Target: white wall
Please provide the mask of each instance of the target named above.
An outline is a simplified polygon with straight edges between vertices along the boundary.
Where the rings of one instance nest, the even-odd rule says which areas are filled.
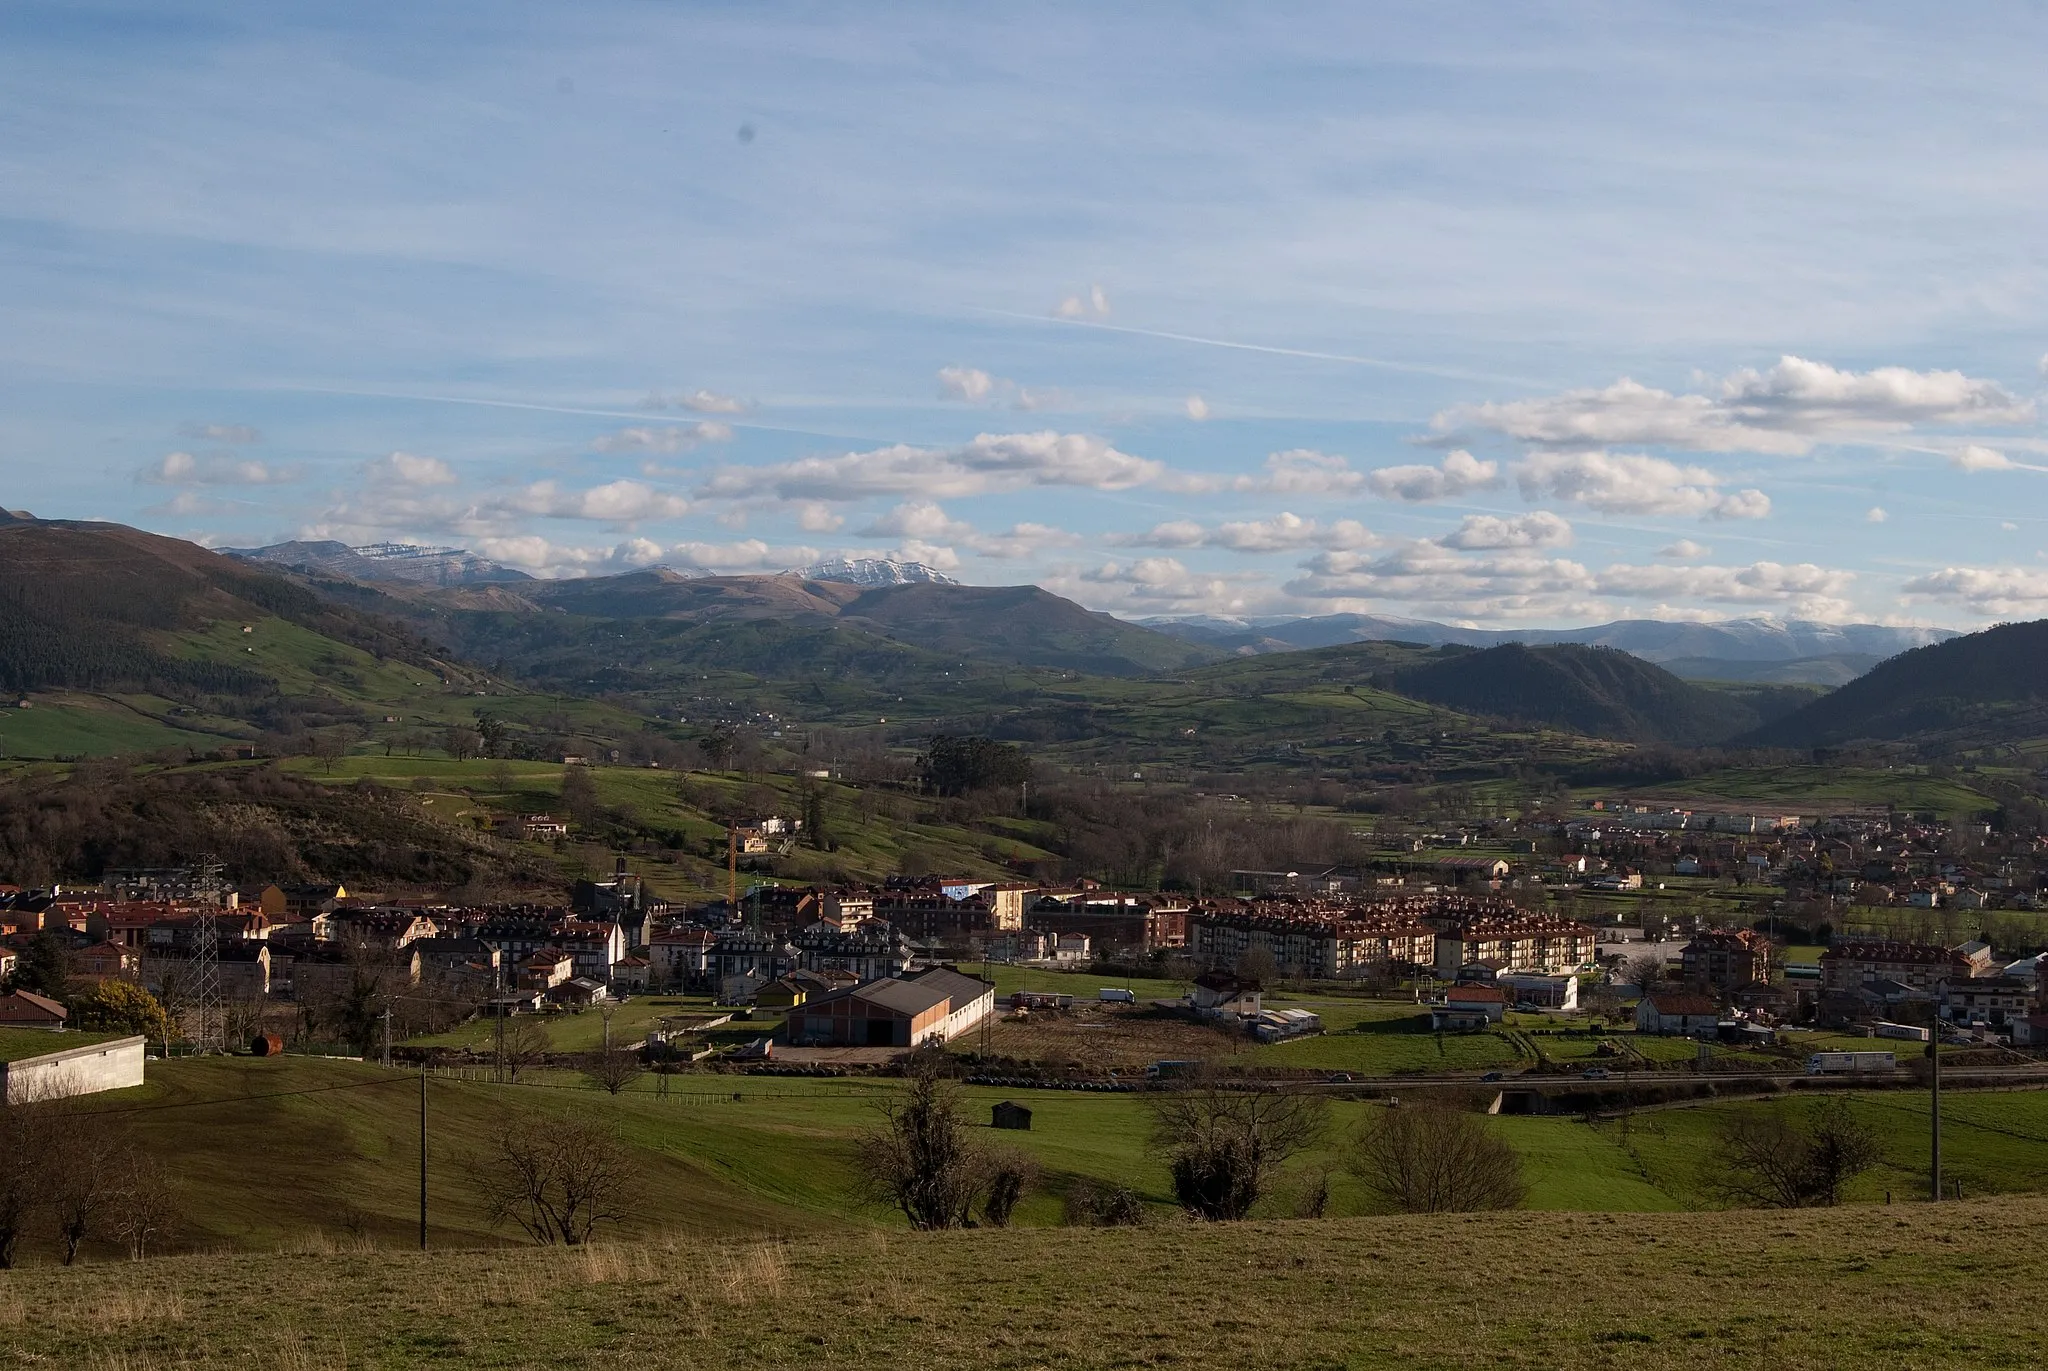
[[[144,1037],[138,1036],[74,1048],[62,1048],[63,1035],[53,1034],[53,1052],[0,1067],[0,1080],[4,1080],[6,1102],[12,1104],[74,1096],[141,1085],[144,1081]]]

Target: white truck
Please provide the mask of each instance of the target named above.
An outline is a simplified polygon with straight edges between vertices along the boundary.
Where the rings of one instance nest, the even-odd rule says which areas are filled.
[[[1809,1075],[1879,1072],[1891,1072],[1897,1067],[1895,1053],[1888,1051],[1832,1051],[1813,1054],[1808,1060],[1807,1071]]]
[[[1113,1003],[1136,1004],[1136,996],[1133,990],[1122,988],[1101,988],[1098,993],[1099,1003]]]

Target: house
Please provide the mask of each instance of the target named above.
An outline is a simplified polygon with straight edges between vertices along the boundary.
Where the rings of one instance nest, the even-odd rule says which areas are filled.
[[[992,1108],[991,1127],[999,1129],[1029,1131],[1031,1127],[1032,1109],[1009,1100],[996,1103]]]
[[[648,959],[630,953],[612,966],[610,981],[614,988],[635,991],[645,991],[649,984],[651,964]]]
[[[1509,1003],[1509,995],[1496,985],[1462,983],[1448,987],[1442,998],[1441,1007],[1454,1015],[1479,1015],[1487,1023],[1497,1023],[1502,1020]]]
[[[1576,976],[1503,975],[1496,980],[1496,986],[1511,994],[1516,1005],[1571,1013],[1578,1012],[1580,983]]]
[[[646,951],[650,964],[650,977],[653,984],[671,990],[689,989],[704,985],[709,981],[711,951],[718,941],[717,936],[708,930],[691,928],[657,933],[647,942]]]
[[[260,893],[259,902],[262,912],[274,920],[287,914],[309,919],[314,913],[330,913],[349,895],[344,886],[337,883],[271,884]]]
[[[591,977],[574,976],[558,984],[547,992],[547,997],[555,1002],[577,1009],[586,1008],[609,1000],[611,996],[608,988],[603,982]]]
[[[1706,930],[1694,936],[1681,953],[1681,978],[1691,985],[1731,991],[1741,986],[1770,981],[1772,966],[1772,946],[1768,938],[1752,929]]]
[[[718,979],[716,1000],[720,1005],[751,1005],[770,979],[765,972],[757,968],[751,968],[742,971],[722,976]]]
[[[1835,942],[1820,957],[1822,988],[1825,994],[1855,994],[1867,980],[1890,979],[1929,992],[1941,981],[1967,979],[1972,973],[1973,963],[1960,952],[1934,945],[1892,941],[1856,940]]]
[[[2036,984],[2032,979],[1991,975],[1944,982],[1939,987],[1937,997],[1942,1017],[1954,1023],[1969,1025],[1982,1024],[2001,1029],[2027,1016],[2033,1007]]]
[[[828,994],[836,987],[822,975],[798,970],[786,974],[759,988],[752,1000],[757,1007],[786,1010],[796,1008],[810,998]]]
[[[139,1035],[108,1040],[89,1035],[51,1033],[35,1035],[49,1038],[50,1051],[30,1051],[20,1056],[0,1049],[0,1101],[10,1106],[143,1085],[145,1039]],[[92,1040],[72,1045],[81,1036]]]
[[[2035,1013],[2013,1020],[2010,1025],[2013,1045],[2017,1047],[2048,1047],[2048,1013]]]
[[[1663,1035],[1688,1035],[1699,1032],[1714,1032],[1719,1018],[1716,1001],[1702,995],[1687,993],[1654,993],[1640,998],[1636,1008],[1636,1028],[1638,1032]]]
[[[575,959],[566,952],[551,949],[534,953],[522,962],[518,982],[520,988],[547,992],[573,978],[576,973]]]
[[[914,1047],[928,1040],[946,1040],[973,1027],[994,1010],[994,986],[946,968],[935,968],[911,977],[889,978],[827,993],[791,1010],[787,1022],[788,1041],[796,1045]]]
[[[132,947],[111,941],[103,941],[71,954],[70,969],[73,978],[79,980],[100,981],[125,978],[134,972],[139,962],[139,953]]]
[[[1262,987],[1259,981],[1221,972],[1207,972],[1196,977],[1189,1001],[1198,1016],[1210,1018],[1256,1018],[1262,1007]]]
[[[0,996],[0,1026],[46,1029],[62,1029],[68,1017],[68,1011],[64,1005],[33,992],[19,990]]]
[[[1057,963],[1080,964],[1090,961],[1091,940],[1087,934],[1067,932],[1055,935],[1052,941],[1051,959]]]
[[[1973,940],[1956,946],[1951,950],[1965,959],[1969,967],[1969,975],[1973,977],[1993,976],[1998,970],[1992,945],[1982,940]]]

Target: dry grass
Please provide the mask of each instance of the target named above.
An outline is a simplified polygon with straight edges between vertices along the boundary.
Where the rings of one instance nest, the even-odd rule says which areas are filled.
[[[996,1230],[932,1235],[874,1230],[781,1242],[599,1244],[591,1247],[355,1256],[164,1258],[130,1266],[0,1272],[1,1341],[21,1364],[135,1371],[260,1366],[296,1371],[446,1364],[546,1368],[624,1364],[664,1371],[847,1364],[1100,1368],[1184,1363],[1330,1368],[1479,1363],[1503,1369],[1770,1367],[1774,1370],[2035,1365],[2036,1291],[2019,1262],[2048,1218],[2048,1199],[2005,1197],[1981,1203],[1670,1215],[1532,1214],[1248,1223],[1226,1229],[1166,1223],[1135,1230]],[[138,1292],[126,1322],[92,1323],[76,1312],[103,1297],[115,1271]]]

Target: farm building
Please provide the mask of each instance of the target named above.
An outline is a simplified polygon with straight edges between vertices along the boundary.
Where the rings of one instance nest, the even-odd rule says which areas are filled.
[[[9,1105],[74,1096],[140,1085],[144,1079],[144,1037],[29,1031],[0,1031],[0,1097]]]
[[[994,1010],[993,985],[942,967],[902,978],[886,978],[812,998],[788,1012],[788,1041],[795,1045],[914,1047],[932,1038],[947,1039],[973,1027]]]

